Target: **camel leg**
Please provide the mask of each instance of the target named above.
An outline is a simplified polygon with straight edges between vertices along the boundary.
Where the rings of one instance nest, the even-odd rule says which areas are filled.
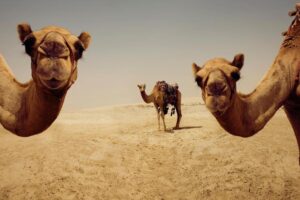
[[[299,154],[299,166],[300,164],[300,110],[298,110],[295,108],[287,106],[285,106],[285,111],[290,122],[294,131],[298,144]]]
[[[158,130],[160,130],[160,117],[159,108],[157,104],[154,104],[157,112],[158,126]]]
[[[165,115],[163,110],[160,110],[161,117],[163,122],[164,130],[165,132],[166,130],[165,119]]]
[[[175,125],[174,129],[179,129],[180,127],[180,122],[182,117],[181,108],[181,102],[179,101],[175,107],[177,114],[177,118],[176,127]]]

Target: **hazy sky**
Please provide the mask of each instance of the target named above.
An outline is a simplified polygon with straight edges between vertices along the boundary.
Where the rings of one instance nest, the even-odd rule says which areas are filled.
[[[84,57],[79,63],[79,78],[69,91],[63,109],[72,110],[118,104],[124,104],[142,102],[136,83],[146,83],[148,92],[151,92],[152,88],[157,80],[165,80],[170,83],[177,82],[184,97],[198,96],[200,101],[200,91],[194,82],[191,70],[191,65],[194,61],[202,65],[206,60],[216,57],[224,57],[231,60],[235,54],[240,52],[245,54],[245,65],[241,72],[242,78],[238,85],[238,90],[245,93],[252,91],[261,79],[273,61],[283,39],[281,33],[287,29],[292,20],[287,13],[294,8],[296,0],[174,0],[96,0],[92,1],[76,0],[8,0],[0,2],[0,45],[0,53],[3,54],[19,81],[24,82],[31,78],[29,57],[24,53],[24,49],[17,36],[16,27],[18,23],[27,22],[31,24],[33,31],[48,25],[55,25],[62,26],[70,30],[74,35],[79,35],[81,31],[88,31],[92,36],[92,42],[89,49],[85,52]]]

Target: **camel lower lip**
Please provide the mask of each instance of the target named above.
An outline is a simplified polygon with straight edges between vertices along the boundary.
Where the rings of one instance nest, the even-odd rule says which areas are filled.
[[[53,78],[54,79],[46,80],[44,81],[47,87],[51,89],[56,89],[61,85],[61,81],[58,80]]]

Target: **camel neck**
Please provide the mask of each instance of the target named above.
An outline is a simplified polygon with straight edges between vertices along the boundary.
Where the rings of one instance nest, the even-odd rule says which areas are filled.
[[[24,136],[29,135],[35,134],[43,131],[47,129],[53,122],[57,117],[62,107],[67,90],[55,93],[45,90],[45,88],[40,88],[36,83],[32,81],[23,94],[24,98],[23,104],[20,110],[17,115],[18,116],[17,123],[18,125],[16,130],[17,134]]]
[[[141,91],[141,95],[145,103],[150,103],[154,101],[153,94],[149,95],[147,95],[145,91]]]
[[[19,83],[14,76],[4,58],[0,54],[0,94],[1,92],[0,101],[0,122],[3,126],[3,127],[19,136],[28,136],[39,133],[47,129],[57,117],[61,109],[69,86],[59,91],[51,91],[39,86],[36,81],[32,80],[25,84]]]
[[[248,137],[253,135],[262,129],[275,113],[283,104],[285,99],[287,99],[291,92],[291,89],[293,86],[290,79],[290,65],[283,64],[282,61],[275,61],[273,65],[267,73],[265,77],[256,88],[253,92],[247,95],[236,93],[234,94],[232,104],[224,114],[220,116],[216,115],[215,116],[223,128],[229,132],[234,135],[238,135],[244,137]]]
[[[290,34],[285,36],[284,40],[281,46],[281,49],[285,49],[298,48],[300,47],[300,28],[298,29],[299,33],[295,34]]]

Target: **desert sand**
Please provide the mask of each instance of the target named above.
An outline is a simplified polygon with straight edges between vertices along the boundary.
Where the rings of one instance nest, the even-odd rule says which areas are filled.
[[[155,110],[152,105],[143,104],[114,106],[83,110],[76,112],[62,112],[59,117],[49,129],[39,135],[27,138],[20,138],[0,128],[0,200],[13,199],[52,199],[181,199],[300,199],[300,168],[298,162],[298,149],[295,136],[281,108],[262,131],[250,138],[241,138],[230,135],[223,130],[205,107],[196,100],[191,99],[183,102],[182,129],[166,133],[157,130],[157,123]],[[175,126],[176,117],[168,115],[166,119],[167,127]]]

